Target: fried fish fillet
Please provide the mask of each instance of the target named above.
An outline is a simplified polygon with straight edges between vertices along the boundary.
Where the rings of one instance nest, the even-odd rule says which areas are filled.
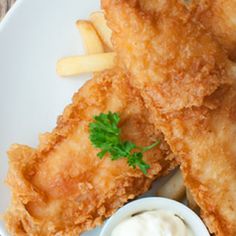
[[[215,38],[223,47],[227,52],[232,60],[236,61],[236,0],[195,0],[187,1],[181,0],[192,13],[194,18],[198,21],[202,23],[206,30],[211,31],[215,37]]]
[[[93,79],[86,83],[73,98],[73,103],[66,108],[63,114],[58,120],[57,126],[52,132],[41,136],[38,148],[34,149],[27,146],[13,145],[8,152],[9,158],[9,169],[7,181],[11,188],[13,196],[11,204],[5,216],[6,226],[13,235],[24,235],[41,236],[58,235],[75,236],[100,224],[116,210],[129,200],[147,191],[154,179],[167,173],[176,166],[176,161],[168,146],[163,139],[163,135],[149,122],[149,115],[138,91],[130,87],[126,75],[120,70],[116,68],[95,75]],[[151,166],[146,177],[140,170],[129,167],[126,160],[111,161],[107,155],[102,161],[96,156],[98,151],[90,144],[88,126],[94,116],[107,111],[118,112],[121,117],[120,125],[122,132],[122,139],[132,141],[138,145],[149,145],[157,140],[161,140],[160,146],[153,149],[144,154],[145,161]]]
[[[103,0],[103,6],[107,9],[106,13],[110,27],[113,31],[113,39],[114,47],[118,54],[121,65],[125,65],[125,69],[131,72],[131,84],[141,90],[141,93],[147,94],[155,100],[162,112],[166,112],[174,110],[180,110],[186,107],[198,106],[202,104],[204,97],[211,94],[222,84],[227,84],[229,80],[224,74],[224,70],[221,69],[222,66],[232,66],[222,52],[221,48],[217,43],[213,41],[211,34],[206,32],[202,26],[192,20],[188,10],[182,4],[170,4],[177,1],[165,1],[157,0],[155,6],[157,9],[157,2],[161,5],[159,14],[146,14],[142,10],[141,0]],[[130,17],[126,15],[130,13]],[[177,89],[181,86],[181,90]],[[114,7],[114,14],[112,11]]]
[[[113,32],[113,43],[121,64],[125,70],[130,73],[130,84],[139,89],[152,118],[152,122],[162,131],[173,152],[179,156],[182,169],[186,184],[190,189],[201,210],[202,216],[210,231],[218,236],[236,236],[236,150],[235,146],[236,134],[236,66],[228,60],[228,56],[209,31],[206,31],[204,27],[191,17],[189,10],[180,3],[170,0],[164,1],[158,0],[154,1],[144,0],[103,0],[103,5],[109,25]],[[151,13],[143,8],[145,4],[155,2],[155,13]]]
[[[227,52],[231,59],[236,60],[236,0],[187,0],[183,0],[161,1],[164,2],[160,4],[160,1],[152,0],[145,1],[141,0],[143,1],[139,1],[141,8],[150,14],[159,14],[160,11],[166,10],[166,8],[172,7],[177,4],[182,4],[185,8],[189,10],[188,14],[191,16],[191,19],[200,22],[205,29],[213,34],[215,39],[220,43]]]

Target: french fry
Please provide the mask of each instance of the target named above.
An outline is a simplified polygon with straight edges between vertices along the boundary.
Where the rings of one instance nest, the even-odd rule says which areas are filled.
[[[111,52],[112,53],[105,53],[89,55],[81,56],[77,56],[67,57],[60,59],[57,63],[56,70],[58,74],[59,75],[65,77],[70,76],[74,76],[79,75],[85,73],[96,72],[100,71],[114,67],[115,61],[115,53]]]
[[[76,23],[76,25],[80,32],[83,40],[84,47],[85,49],[87,54],[94,54],[103,53],[104,51],[103,45],[101,40],[98,35],[92,23],[88,21],[82,20],[78,20]]]
[[[199,209],[200,211],[199,207],[195,201],[189,189],[187,187],[186,191],[187,203],[189,207],[190,208],[198,214],[199,214]]]
[[[103,12],[101,11],[96,11],[98,12],[94,12],[90,15],[90,19],[93,24],[95,27],[99,35],[102,39],[105,45],[110,49],[114,48],[113,47],[111,40],[112,31],[111,30],[107,25],[107,23]]]
[[[178,170],[165,184],[160,187],[159,188],[156,194],[157,196],[164,197],[179,201],[183,200],[183,199],[185,196],[186,190],[184,184],[182,175],[180,170]]]

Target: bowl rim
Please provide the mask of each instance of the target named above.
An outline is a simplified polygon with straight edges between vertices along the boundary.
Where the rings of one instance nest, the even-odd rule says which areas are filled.
[[[211,236],[207,229],[205,225],[198,215],[193,211],[185,205],[179,202],[167,198],[157,197],[147,197],[141,199],[135,200],[127,204],[122,207],[109,218],[104,225],[99,236],[110,236],[112,231],[116,225],[125,219],[136,213],[153,210],[169,210],[175,213],[182,218],[187,225],[191,229],[194,236]]]

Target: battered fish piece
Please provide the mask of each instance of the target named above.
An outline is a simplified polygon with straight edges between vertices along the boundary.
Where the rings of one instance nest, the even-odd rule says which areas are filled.
[[[196,21],[200,22],[205,29],[213,34],[215,39],[220,43],[227,52],[230,58],[235,61],[236,59],[236,0],[186,0],[182,0],[162,1],[161,5],[160,2],[161,1],[151,0],[146,1],[142,0],[138,2],[140,2],[141,8],[150,14],[154,14],[164,10],[167,8],[173,7],[177,4],[183,4],[189,11],[190,18]]]
[[[176,1],[156,1],[155,8],[156,10],[158,2],[161,10],[158,14],[146,14],[142,10],[142,1],[126,0],[103,0],[103,5],[106,10],[106,14],[110,28],[113,30],[113,39],[114,49],[117,51],[121,65],[125,65],[124,68],[132,74],[131,84],[140,89],[142,93],[149,95],[158,105],[161,112],[168,112],[173,110],[180,110],[186,107],[198,106],[202,104],[204,97],[211,94],[221,85],[230,83],[226,72],[223,68],[232,66],[225,54],[222,54],[222,49],[213,39],[210,33],[207,33],[203,27],[191,19],[191,15],[182,3],[174,4]],[[148,0],[143,1],[148,3]],[[122,13],[123,9],[126,12]],[[181,90],[177,89],[181,87]]]
[[[197,0],[185,1],[183,0],[186,6],[192,13],[195,18],[202,23],[206,30],[211,31],[214,35],[216,40],[222,45],[229,55],[232,60],[236,61],[236,0]]]
[[[13,145],[8,152],[10,165],[7,180],[12,190],[13,195],[11,205],[5,216],[6,226],[13,235],[41,236],[58,235],[75,236],[94,227],[99,225],[125,203],[148,190],[152,182],[158,177],[167,173],[177,165],[174,156],[165,142],[161,133],[149,120],[149,114],[138,91],[130,87],[126,75],[117,68],[94,75],[93,79],[88,82],[74,95],[73,103],[66,108],[63,114],[58,120],[57,126],[52,132],[41,136],[38,148],[34,149],[27,146]],[[144,159],[151,166],[146,176],[138,169],[130,168],[124,158],[113,162],[108,155],[101,161],[97,156],[98,150],[92,146],[89,137],[88,125],[93,120],[93,116],[107,111],[118,112],[121,118],[120,126],[122,131],[122,139],[132,141],[138,145],[145,146],[161,139],[161,144],[144,154]]]
[[[152,122],[164,133],[165,137],[173,152],[179,156],[185,182],[201,209],[202,216],[210,231],[218,236],[236,236],[236,151],[235,147],[236,133],[236,66],[228,60],[228,56],[211,34],[200,24],[190,17],[189,11],[182,4],[175,1],[155,1],[155,8],[161,11],[153,13],[147,12],[142,7],[145,3],[154,1],[142,0],[138,1],[132,0],[103,0],[103,5],[109,25],[113,32],[113,43],[121,64],[130,74],[130,81],[133,86],[139,89],[152,117]]]

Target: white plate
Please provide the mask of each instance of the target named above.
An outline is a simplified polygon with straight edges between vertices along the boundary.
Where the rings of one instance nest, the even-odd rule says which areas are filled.
[[[9,203],[10,195],[8,188],[5,186],[4,181],[8,168],[6,151],[12,143],[18,143],[36,146],[38,142],[38,134],[46,131],[50,131],[55,125],[56,120],[59,114],[61,114],[65,106],[70,103],[73,93],[91,76],[83,76],[79,78],[71,79],[62,79],[57,76],[55,72],[55,64],[58,58],[68,55],[80,54],[84,53],[80,36],[74,24],[77,19],[86,19],[91,12],[100,8],[99,0],[92,0],[88,1],[76,0],[17,0],[17,2],[0,24],[0,135],[0,214],[4,211]],[[99,229],[86,233],[83,236],[95,236],[99,235]],[[0,228],[0,235],[7,235],[1,221]]]

